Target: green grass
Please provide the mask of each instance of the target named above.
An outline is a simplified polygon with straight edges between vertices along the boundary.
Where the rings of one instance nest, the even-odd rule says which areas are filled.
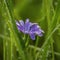
[[[60,60],[60,0],[30,0],[32,1],[28,0],[0,0],[0,47],[2,47],[0,51],[1,55],[0,56],[1,59],[0,60]],[[39,24],[44,31],[45,32],[43,36],[44,37],[39,37],[37,36],[35,40],[36,41],[32,41],[29,36],[25,35],[24,34],[19,32],[17,29],[15,22],[15,20],[18,20],[23,19],[25,21],[26,18],[29,18],[31,22],[35,22]]]

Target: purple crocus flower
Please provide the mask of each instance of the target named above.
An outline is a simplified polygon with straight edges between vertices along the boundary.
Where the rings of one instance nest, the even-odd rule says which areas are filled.
[[[42,32],[43,34],[44,32],[39,26],[37,23],[33,23],[29,22],[29,18],[28,20],[27,18],[25,24],[23,20],[17,21],[16,22],[17,27],[19,31],[23,32],[25,34],[29,34],[32,40],[35,40],[35,36],[38,35],[39,36],[43,36]]]

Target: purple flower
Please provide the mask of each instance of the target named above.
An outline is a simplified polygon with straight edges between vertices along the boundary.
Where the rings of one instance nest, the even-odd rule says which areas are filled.
[[[35,40],[35,36],[38,35],[39,36],[43,36],[42,32],[43,34],[44,32],[39,26],[37,23],[33,23],[29,22],[29,18],[28,20],[27,18],[25,24],[23,20],[17,21],[16,22],[17,27],[19,31],[23,32],[25,34],[29,34],[32,40]]]

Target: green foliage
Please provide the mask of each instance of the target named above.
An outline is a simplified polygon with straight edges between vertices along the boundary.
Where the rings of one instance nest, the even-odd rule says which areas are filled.
[[[0,48],[1,46],[0,55],[1,59],[0,60],[60,60],[60,0],[0,0]],[[29,17],[30,21],[38,23],[44,31],[45,32],[43,36],[44,37],[39,37],[37,36],[35,40],[36,41],[32,41],[28,35],[24,35],[24,34],[19,32],[17,29],[15,20],[19,19],[17,20],[23,19],[24,21],[27,17],[28,19]]]

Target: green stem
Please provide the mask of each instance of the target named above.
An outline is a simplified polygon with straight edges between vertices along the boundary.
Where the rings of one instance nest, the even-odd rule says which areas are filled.
[[[51,41],[52,53],[52,60],[54,60],[54,52],[53,43],[53,39],[51,37]]]
[[[16,26],[13,26],[13,23],[15,23],[13,19],[13,17],[10,10],[10,11],[7,3],[6,0],[4,0],[4,3],[6,7],[6,11],[7,11],[9,18],[9,20],[6,21],[6,22],[9,22],[7,23],[9,28],[9,27],[13,36],[13,39],[12,39],[14,43],[16,44],[16,46],[18,49],[19,50],[19,53],[22,58],[22,60],[26,60],[25,56],[24,51],[22,50],[22,45],[21,45],[21,42],[19,41],[19,39],[16,33],[15,33],[16,32],[15,30],[14,27],[16,27]],[[10,20],[10,21],[9,21]]]
[[[29,43],[29,37],[28,35],[25,46],[27,47]]]
[[[55,52],[54,50],[54,54],[58,56],[60,56],[60,53],[59,52]],[[34,49],[35,47],[35,46],[29,45],[29,48]],[[40,52],[41,50],[41,48],[37,47],[36,48],[36,50]],[[48,52],[53,53],[51,51]]]
[[[39,37],[37,35],[37,37],[34,50],[35,60],[36,60],[37,57],[35,56],[37,55],[36,52],[36,48],[38,45]]]
[[[6,60],[6,53],[5,55],[6,51],[6,40],[3,40],[3,60]]]
[[[38,35],[37,37],[35,45],[34,52],[35,53],[36,52],[36,48],[38,44],[39,38],[38,40]]]
[[[11,49],[11,55],[10,53],[11,57],[11,60],[12,60],[13,54],[13,39],[12,41],[13,38],[12,31],[10,31],[11,43],[11,47],[10,45]]]
[[[7,39],[3,38],[3,60],[7,60],[6,54],[7,56],[6,48],[7,50],[6,44],[6,40]],[[6,36],[6,25],[5,23],[4,30],[4,36]]]

